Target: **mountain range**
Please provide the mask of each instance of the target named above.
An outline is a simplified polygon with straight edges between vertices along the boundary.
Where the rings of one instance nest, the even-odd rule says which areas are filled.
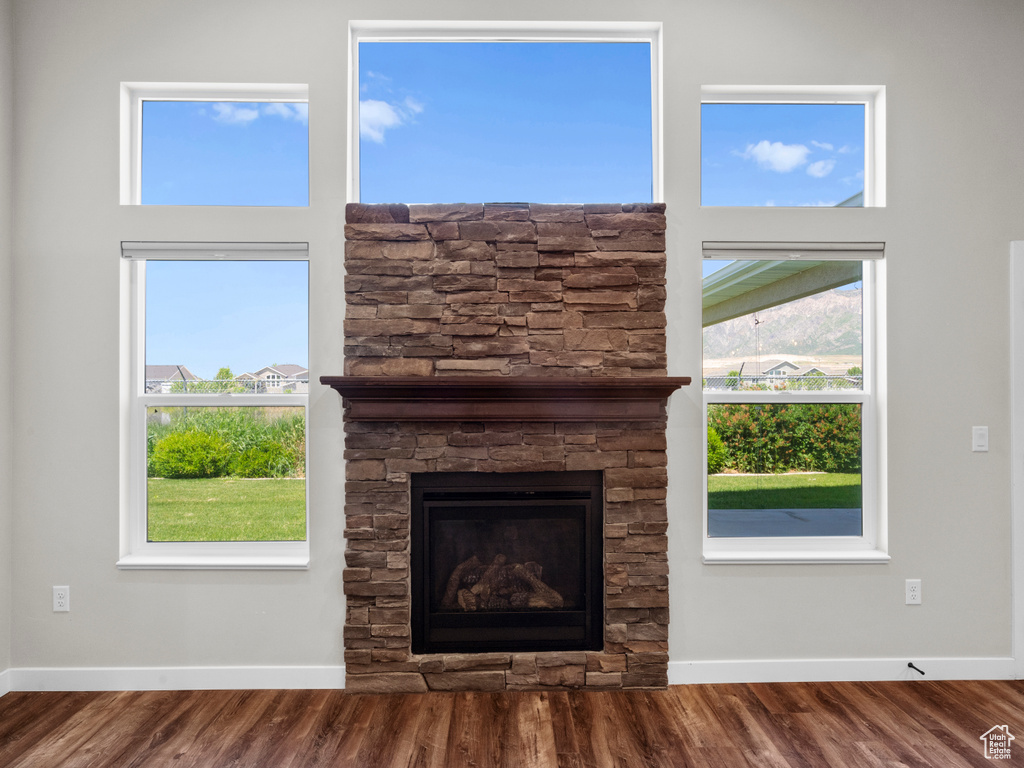
[[[831,290],[711,326],[704,329],[704,359],[753,357],[759,354],[761,359],[772,357],[784,358],[795,355],[825,356],[862,354],[862,288]]]

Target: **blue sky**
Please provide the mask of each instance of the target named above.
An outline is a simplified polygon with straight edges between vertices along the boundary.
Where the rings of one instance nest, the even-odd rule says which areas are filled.
[[[276,363],[308,366],[308,261],[170,261],[152,260],[146,265],[146,365],[183,365],[200,378],[213,379],[221,366],[230,367],[235,376]]]
[[[864,106],[848,104],[704,104],[701,108],[701,203],[706,206],[834,206],[864,189]]]
[[[221,102],[146,101],[143,105],[141,200],[143,204],[267,206],[308,206],[308,104],[302,103],[265,102],[261,103]]]
[[[360,200],[366,203],[393,202],[651,202],[652,196],[650,46],[640,43],[363,43],[359,46],[360,120]]]

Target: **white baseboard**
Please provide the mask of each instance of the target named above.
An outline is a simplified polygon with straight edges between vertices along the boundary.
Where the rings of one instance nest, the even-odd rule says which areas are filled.
[[[13,691],[230,690],[265,689],[344,689],[345,666],[317,667],[200,667],[134,668],[13,668],[0,673],[0,696]],[[989,657],[984,658],[916,658],[912,662],[925,672],[925,677],[907,666],[908,659],[827,659],[670,662],[668,666],[669,685],[733,683],[902,680],[1015,679],[1014,658]]]
[[[283,667],[177,667],[155,668],[14,668],[6,672],[8,691],[93,691],[194,690],[292,689],[344,689],[345,675],[343,666],[306,667],[302,666]],[[3,691],[4,677],[0,675],[0,691]]]
[[[922,658],[844,659],[820,659],[669,662],[668,679],[670,685],[729,683],[853,681],[907,680],[1002,679],[1015,679],[1015,660],[1009,657],[957,658]],[[907,666],[909,661],[925,672],[924,676]]]

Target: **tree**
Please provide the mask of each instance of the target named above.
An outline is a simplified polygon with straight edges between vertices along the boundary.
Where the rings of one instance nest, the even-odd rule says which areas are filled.
[[[207,385],[211,388],[207,391],[222,393],[224,392],[231,393],[241,393],[246,391],[246,388],[239,383],[235,381],[235,376],[229,367],[221,367],[215,376],[214,381],[218,383]]]
[[[848,369],[846,373],[849,376],[862,376],[862,368],[858,366],[855,366]]]

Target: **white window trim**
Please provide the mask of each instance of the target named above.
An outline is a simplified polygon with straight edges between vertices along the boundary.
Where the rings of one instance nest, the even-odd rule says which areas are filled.
[[[662,23],[635,21],[607,22],[416,21],[374,21],[354,20],[349,22],[349,51],[348,158],[347,201],[359,203],[359,70],[358,51],[360,42],[635,42],[651,44],[652,202],[664,202],[662,117],[663,111],[662,78]]]
[[[1011,504],[1011,539],[1013,615],[1013,654],[1017,679],[1024,679],[1024,438],[1024,350],[1024,254],[1024,240],[1010,243],[1011,287],[1011,418],[1010,424],[1012,481]]]
[[[145,100],[175,101],[248,102],[275,102],[308,103],[308,86],[302,84],[153,83],[141,82],[120,82],[120,205],[141,205],[141,153],[142,105]]]
[[[308,410],[308,394],[227,394],[211,395],[145,394],[145,268],[147,260],[308,260],[308,245],[304,243],[183,243],[123,242],[121,266],[120,509],[120,537],[118,569],[221,569],[244,570],[306,569],[309,563],[309,479],[307,462],[306,505],[306,536],[304,541],[270,542],[152,542],[147,540],[147,481],[145,421],[147,408],[153,405],[236,406],[300,406]]]
[[[885,86],[863,86],[859,85],[839,86],[750,86],[708,85],[701,88],[701,103],[802,104],[863,104],[865,108],[865,156],[864,207],[884,207],[886,203],[886,105]]]
[[[824,260],[839,258],[863,258],[863,317],[862,390],[826,392],[703,392],[704,424],[707,424],[707,405],[714,403],[861,403],[862,433],[862,535],[847,537],[709,537],[707,498],[707,445],[704,441],[703,534],[703,562],[707,564],[742,564],[885,563],[889,561],[887,527],[886,429],[885,320],[885,260],[878,257],[881,243],[859,244],[806,244],[820,247],[800,250],[797,244],[742,244],[706,243],[711,258],[729,258],[724,245],[745,246],[736,248],[730,258],[751,259],[813,258]]]

